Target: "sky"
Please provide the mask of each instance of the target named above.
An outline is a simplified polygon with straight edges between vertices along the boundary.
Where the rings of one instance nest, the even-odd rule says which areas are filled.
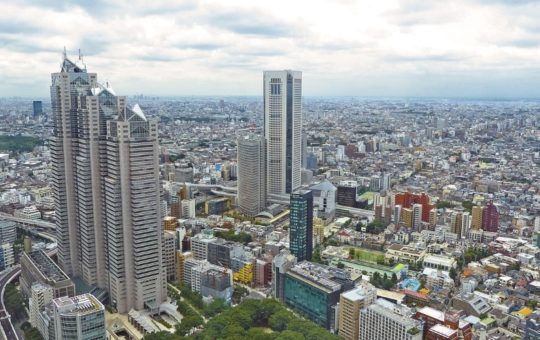
[[[201,95],[262,95],[262,70],[291,69],[303,71],[303,93],[307,96],[372,96],[540,98],[540,1],[514,0],[282,0],[151,0],[84,0],[80,1],[26,0],[0,0],[0,96],[48,96],[51,73],[59,71],[64,45],[71,57],[76,59],[80,48],[89,72],[96,72],[101,82],[108,81],[118,94],[129,95],[138,94],[172,96]]]

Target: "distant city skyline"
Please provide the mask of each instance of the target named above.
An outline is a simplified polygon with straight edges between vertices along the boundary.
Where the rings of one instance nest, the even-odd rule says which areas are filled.
[[[411,0],[393,1],[331,1],[293,2],[287,1],[257,2],[238,0],[223,2],[211,0],[202,3],[192,0],[178,2],[156,1],[149,5],[142,1],[86,2],[65,3],[50,1],[21,0],[0,3],[0,52],[2,56],[0,94],[4,96],[46,97],[51,79],[35,70],[57,68],[64,45],[72,56],[80,48],[86,61],[102,71],[102,80],[111,79],[114,87],[123,89],[123,94],[143,94],[165,96],[216,95],[259,95],[262,91],[261,71],[276,69],[301,69],[304,73],[304,95],[309,96],[326,95],[444,97],[503,97],[540,98],[540,26],[536,20],[540,15],[540,3],[526,0],[460,0],[452,2]]]

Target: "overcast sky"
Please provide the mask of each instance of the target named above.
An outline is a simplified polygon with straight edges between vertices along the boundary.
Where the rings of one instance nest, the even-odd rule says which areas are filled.
[[[58,71],[64,45],[74,57],[80,47],[89,71],[97,73],[101,82],[108,80],[119,94],[188,95],[262,95],[262,71],[268,69],[295,69],[303,71],[304,95],[411,96],[472,97],[540,97],[540,1],[512,0],[357,0],[187,0],[183,1],[139,0],[114,1],[96,0],[70,1],[36,0],[0,0],[0,96],[48,96],[51,73]]]

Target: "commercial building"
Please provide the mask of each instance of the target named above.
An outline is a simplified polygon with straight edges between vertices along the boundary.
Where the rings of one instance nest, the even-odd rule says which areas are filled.
[[[169,231],[175,231],[178,225],[177,218],[173,216],[165,216],[163,220],[163,229]]]
[[[285,274],[284,302],[289,307],[308,319],[325,328],[331,330],[335,330],[336,310],[336,305],[339,301],[341,293],[349,290],[353,288],[354,284],[350,277],[350,273],[344,270],[315,263],[304,261],[298,263],[289,269]]]
[[[423,264],[424,267],[429,268],[437,269],[445,271],[450,271],[451,268],[457,268],[457,263],[455,259],[450,257],[445,256],[441,255],[429,254],[424,257]]]
[[[199,260],[208,260],[208,252],[209,244],[214,242],[218,239],[213,236],[213,231],[210,229],[204,229],[201,233],[197,234],[191,238],[191,250],[194,259]]]
[[[288,270],[296,263],[296,257],[291,254],[289,250],[284,249],[278,254],[274,258],[272,262],[272,291],[275,298],[283,302],[284,297],[285,279],[285,275]]]
[[[336,203],[336,196],[337,188],[329,181],[325,179],[325,180],[311,187],[310,189],[313,193],[314,205],[316,208],[317,217],[327,220],[331,220],[335,217]]]
[[[355,181],[341,181],[337,188],[337,204],[349,207],[360,208],[360,207],[357,201],[358,187],[358,183]]]
[[[416,264],[422,262],[424,257],[426,254],[426,250],[418,250],[412,247],[405,245],[395,244],[391,244],[387,249],[385,255],[385,261],[391,261],[394,263],[402,262],[405,263],[412,263]]]
[[[16,227],[16,223],[12,221],[4,220],[0,220],[0,244],[8,243],[10,244],[14,244],[16,239],[17,234]]]
[[[238,209],[244,214],[248,216],[255,216],[266,208],[266,197],[267,193],[266,188],[266,145],[263,137],[252,133],[242,135],[237,139],[238,179]]]
[[[95,73],[88,73],[84,61],[68,59],[65,52],[60,72],[52,73],[51,98],[53,117],[53,135],[50,142],[52,166],[51,186],[54,193],[59,265],[69,275],[79,277],[88,285],[107,289],[112,306],[122,313],[126,313],[131,309],[154,308],[166,299],[165,267],[162,262],[162,244],[157,123],[148,119],[138,105],[128,108],[124,97],[118,96],[108,84],[99,84]]]
[[[231,202],[230,198],[224,197],[220,197],[222,198],[213,198],[205,202],[204,208],[205,214],[210,215],[220,215],[229,210],[230,210],[231,206]]]
[[[290,199],[290,207],[289,248],[292,254],[296,256],[298,261],[311,260],[313,244],[313,195],[311,191],[307,190],[300,190],[291,194]]]
[[[21,274],[20,281],[21,291],[25,296],[30,297],[32,284],[39,283],[51,286],[53,290],[53,294],[55,298],[65,296],[69,296],[71,297],[75,295],[75,285],[71,280],[47,254],[42,249],[28,253],[24,252],[20,260],[21,266]]]
[[[33,117],[37,117],[39,115],[43,113],[42,101],[33,101]]]
[[[64,296],[53,300],[55,330],[56,340],[107,340],[105,325],[105,310],[103,305],[92,294],[84,294],[73,297]]]
[[[411,318],[412,313],[405,305],[397,305],[382,299],[378,299],[375,303],[362,310],[360,314],[360,333],[359,340],[388,339],[417,340],[422,340],[422,322]]]
[[[201,295],[204,297],[211,297],[215,299],[222,299],[228,304],[232,303],[231,302],[233,290],[232,279],[232,274],[230,270],[225,268],[221,268],[221,269],[213,267],[204,272],[201,277]]]
[[[286,70],[282,71],[264,71],[264,134],[267,146],[266,156],[267,160],[266,164],[267,188],[269,195],[287,196],[301,186],[302,138],[302,73],[298,71]]]
[[[358,286],[351,290],[341,294],[339,304],[338,329],[338,333],[341,338],[348,340],[357,340],[359,337],[359,331],[362,326],[359,323],[360,319],[360,310],[375,302],[377,295],[377,291],[375,287],[368,283]]]
[[[182,252],[181,250],[177,250],[176,253],[176,280],[179,282],[185,282],[184,276],[185,270],[185,261],[190,258],[192,258],[192,253],[190,252]]]
[[[236,244],[233,242],[228,241],[218,238],[216,238],[207,244],[207,259],[210,263],[224,267],[229,268],[231,267],[231,254],[232,250]]]

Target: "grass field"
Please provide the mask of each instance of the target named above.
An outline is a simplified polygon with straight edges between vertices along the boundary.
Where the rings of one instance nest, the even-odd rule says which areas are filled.
[[[356,259],[373,263],[376,263],[384,261],[384,254],[379,252],[371,251],[363,249],[358,248],[354,248],[355,250],[355,259]]]

